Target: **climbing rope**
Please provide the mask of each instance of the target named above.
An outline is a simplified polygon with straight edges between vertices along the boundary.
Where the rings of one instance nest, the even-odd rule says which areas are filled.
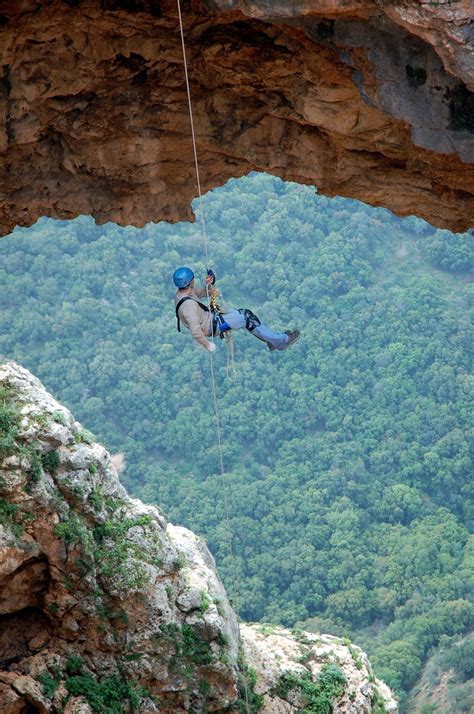
[[[221,430],[221,423],[217,397],[217,390],[214,365],[212,352],[209,352],[209,359],[211,378],[213,403],[216,427],[216,434],[223,495],[227,542],[231,568],[233,593],[237,598],[237,580],[231,533],[229,510],[229,491],[224,464]],[[200,222],[202,238],[205,252],[206,268],[209,269],[209,251],[201,187],[200,175],[195,133],[191,95],[187,61],[185,41],[180,1],[177,0],[177,4],[183,59],[186,88],[194,158],[197,189],[198,193]],[[246,676],[245,667],[241,667],[244,686],[246,713],[250,714],[247,677]],[[238,618],[238,610],[236,602],[232,604]],[[210,302],[209,286],[206,284],[207,297]],[[233,362],[233,346],[230,342],[232,355]],[[214,342],[214,334],[211,338]]]
[[[224,337],[227,349],[226,370],[228,379],[234,379],[236,374],[235,355],[232,333],[231,328],[220,335]],[[219,314],[223,314],[223,311],[217,302],[218,296],[218,290],[213,286],[211,293],[210,307],[212,312]]]
[[[227,347],[227,358],[226,369],[228,378],[234,380],[236,375],[235,353],[233,339],[231,330],[225,332],[224,335]]]

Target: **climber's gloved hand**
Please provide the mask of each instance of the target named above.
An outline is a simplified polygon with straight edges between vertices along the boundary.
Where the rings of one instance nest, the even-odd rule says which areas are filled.
[[[216,350],[216,346],[215,343],[211,342],[208,342],[207,345],[207,349],[209,352],[213,352]]]
[[[212,269],[208,269],[207,271],[206,284],[209,284],[214,285],[216,281],[216,276]]]

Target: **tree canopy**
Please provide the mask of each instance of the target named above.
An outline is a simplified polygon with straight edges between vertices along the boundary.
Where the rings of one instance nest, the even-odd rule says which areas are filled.
[[[301,340],[284,353],[271,352],[245,332],[235,333],[236,375],[227,376],[225,346],[219,343],[215,358],[234,561],[229,554],[207,355],[186,332],[176,332],[171,275],[177,266],[188,265],[204,278],[205,264],[199,224],[150,224],[142,229],[97,226],[87,216],[69,222],[41,219],[32,229],[17,229],[0,243],[0,354],[28,366],[112,451],[124,451],[127,467],[121,478],[132,493],[161,507],[170,518],[205,536],[243,619],[266,620],[349,635],[368,651],[378,674],[403,695],[419,677],[423,662],[443,637],[456,637],[473,627],[472,463],[468,428],[472,419],[472,332],[469,319],[472,238],[437,230],[415,217],[403,220],[355,201],[319,196],[311,189],[256,173],[211,192],[203,199],[212,263],[227,306],[249,307],[275,329],[301,328]],[[238,592],[232,592],[234,568]]]

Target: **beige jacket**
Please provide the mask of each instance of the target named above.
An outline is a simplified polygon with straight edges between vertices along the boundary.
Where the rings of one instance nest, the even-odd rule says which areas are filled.
[[[179,316],[181,323],[185,325],[190,331],[195,340],[207,350],[208,342],[207,337],[211,335],[211,328],[212,314],[204,311],[199,305],[197,301],[206,297],[207,293],[206,288],[195,284],[193,290],[189,295],[192,299],[185,301],[179,309]],[[178,290],[175,295],[174,301],[175,307],[185,295]]]

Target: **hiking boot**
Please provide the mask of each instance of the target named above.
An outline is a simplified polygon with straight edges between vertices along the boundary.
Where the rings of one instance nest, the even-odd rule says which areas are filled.
[[[294,343],[299,339],[301,332],[298,329],[291,331],[288,330],[284,333],[288,335],[288,340],[287,347],[288,347]]]
[[[273,351],[277,349],[277,348],[269,343],[267,343],[267,346],[270,351]]]

